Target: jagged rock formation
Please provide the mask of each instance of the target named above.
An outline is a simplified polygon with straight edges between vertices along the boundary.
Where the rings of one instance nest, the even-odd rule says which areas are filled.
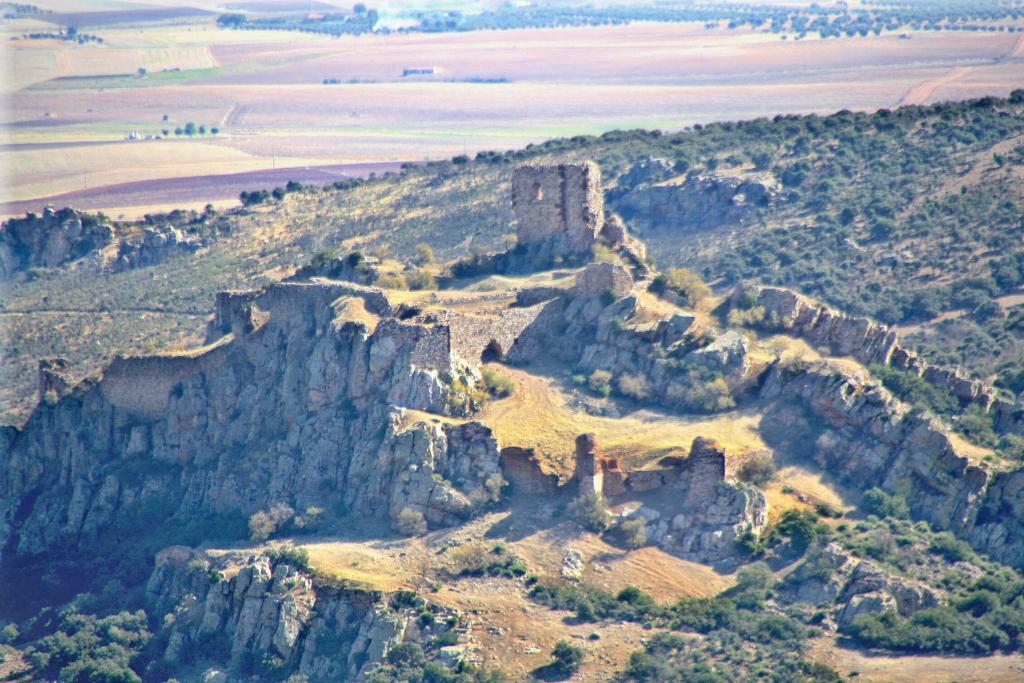
[[[909,409],[865,373],[851,373],[825,361],[805,366],[774,366],[762,385],[761,397],[774,402],[761,423],[762,434],[769,441],[807,455],[842,482],[862,488],[878,486],[893,494],[905,496],[914,518],[926,520],[936,528],[954,532],[998,561],[1020,567],[1024,560],[1024,470],[995,473],[959,454],[942,426],[930,415]]]
[[[927,382],[948,391],[964,403],[977,403],[987,410],[996,399],[997,393],[994,388],[964,376],[958,370],[932,365],[919,358],[915,352],[901,345],[893,329],[864,317],[848,315],[789,290],[775,287],[759,287],[736,291],[734,301],[753,295],[754,305],[764,308],[764,319],[760,326],[773,331],[781,331],[801,337],[838,355],[850,356],[865,364],[889,365],[919,375]]]
[[[853,558],[837,544],[832,543],[813,551],[788,575],[782,585],[780,593],[787,601],[807,603],[820,606],[834,606],[835,623],[841,628],[850,626],[856,617],[863,614],[891,611],[907,617],[922,609],[939,605],[939,597],[933,590],[924,585],[889,573],[870,562]]]
[[[682,183],[672,182],[656,184],[671,177],[671,167],[658,159],[638,163],[619,179],[619,187],[609,194],[609,201],[623,218],[630,222],[639,233],[666,231],[677,233],[690,233],[726,227],[738,227],[748,224],[757,217],[757,210],[779,200],[775,192],[762,183],[743,178],[722,176],[714,173],[688,176]]]
[[[556,357],[568,365],[588,374],[596,370],[608,371],[617,377],[627,375],[643,377],[645,400],[670,408],[710,411],[729,406],[728,393],[748,381],[747,343],[740,333],[729,332],[715,339],[705,338],[693,317],[681,313],[649,323],[629,324],[641,308],[639,293],[625,281],[628,271],[620,266],[595,262],[580,273],[573,288],[548,301],[537,314],[535,323],[524,329],[508,357],[515,362],[529,362],[538,358]]]
[[[100,377],[89,380],[38,406],[23,430],[6,432],[0,486],[0,548],[27,554],[61,543],[73,546],[130,517],[140,507],[159,504],[189,515],[217,512],[247,515],[281,501],[301,510],[313,504],[372,519],[385,519],[407,507],[423,513],[430,524],[441,524],[464,518],[488,498],[482,484],[498,470],[498,445],[482,425],[403,424],[404,407],[444,413],[464,399],[454,387],[454,377],[472,386],[474,375],[451,350],[447,329],[384,319],[371,334],[364,323],[334,321],[335,307],[353,285],[276,284],[249,302],[270,316],[262,326],[240,336],[228,336],[194,355],[118,359]]]
[[[379,665],[391,647],[406,640],[420,641],[429,648],[430,640],[457,626],[457,616],[453,613],[427,624],[416,623],[409,608],[392,606],[391,596],[380,592],[315,583],[312,578],[285,561],[273,562],[266,556],[252,556],[242,559],[215,559],[181,546],[162,550],[146,587],[147,598],[158,618],[170,612],[174,618],[163,620],[167,645],[163,656],[169,661],[188,662],[199,654],[225,668],[244,669],[247,662],[271,663],[278,674],[299,673],[313,682],[362,680],[366,672]]]
[[[115,241],[114,229],[110,224],[96,222],[94,217],[80,214],[70,209],[55,211],[48,207],[41,216],[29,212],[25,218],[10,219],[0,227],[0,279],[10,278],[21,272],[34,267],[54,268],[102,249]]]
[[[57,211],[48,207],[41,216],[29,212],[25,218],[12,219],[0,226],[0,279],[12,278],[31,268],[54,268],[78,261],[80,266],[96,271],[115,272],[158,264],[175,255],[195,252],[210,241],[209,230],[183,230],[168,224],[161,226],[144,226],[139,229],[119,229],[95,216],[67,208]]]

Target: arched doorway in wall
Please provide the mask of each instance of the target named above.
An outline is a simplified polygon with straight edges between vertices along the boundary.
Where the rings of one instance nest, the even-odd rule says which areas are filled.
[[[484,349],[481,355],[481,363],[497,362],[503,360],[504,354],[502,347],[496,339],[492,339]]]

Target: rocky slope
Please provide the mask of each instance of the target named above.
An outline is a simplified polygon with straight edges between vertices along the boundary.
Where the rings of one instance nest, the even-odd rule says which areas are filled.
[[[487,429],[475,424],[452,426],[432,422],[403,427],[403,407],[443,413],[455,399],[451,377],[463,371],[433,328],[385,320],[372,333],[365,324],[335,321],[333,304],[349,290],[323,285],[281,285],[272,287],[254,302],[270,316],[264,325],[238,337],[230,335],[194,355],[119,359],[100,377],[44,399],[22,431],[7,430],[1,487],[3,526],[0,538],[7,551],[32,554],[58,543],[73,545],[88,539],[137,508],[160,502],[185,515],[227,511],[247,515],[280,502],[301,510],[316,505],[347,514],[385,519],[410,506],[435,524],[460,519],[488,497],[482,484],[497,471],[498,449]]]
[[[149,224],[117,227],[101,215],[96,216],[65,208],[57,212],[48,206],[41,215],[29,214],[23,218],[12,219],[0,225],[0,280],[24,276],[25,271],[35,268],[55,268],[67,266],[94,272],[116,272],[154,265],[174,256],[193,253],[214,239],[208,225],[192,224],[182,228],[166,223]]]
[[[440,615],[428,625],[413,620],[412,600],[403,601],[383,592],[327,585],[285,560],[274,561],[266,555],[212,558],[181,546],[162,550],[146,587],[147,601],[165,626],[159,635],[164,646],[162,657],[169,662],[198,662],[207,667],[203,680],[227,680],[227,671],[270,671],[283,678],[294,671],[313,682],[363,679],[366,671],[380,663],[390,648],[406,639],[425,643],[459,625],[457,614]]]

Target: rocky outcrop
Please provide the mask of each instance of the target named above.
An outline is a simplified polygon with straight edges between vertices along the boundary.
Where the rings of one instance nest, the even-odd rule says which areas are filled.
[[[115,231],[109,223],[87,214],[81,214],[68,208],[56,211],[48,207],[41,216],[29,212],[24,218],[11,219],[0,227],[0,279],[10,278],[20,272],[37,267],[54,268],[102,249],[115,242]]]
[[[911,350],[901,345],[893,329],[864,317],[849,315],[786,289],[773,287],[739,289],[733,298],[733,303],[745,300],[764,309],[764,317],[760,325],[763,329],[785,332],[805,339],[815,345],[826,348],[832,354],[852,357],[867,365],[877,364],[890,366],[916,374],[927,382],[948,392],[965,404],[976,403],[987,409],[996,401],[997,392],[994,388],[964,376],[958,370],[936,366],[923,361]]]
[[[849,627],[857,616],[891,611],[907,617],[922,609],[937,606],[940,602],[938,594],[925,585],[890,573],[870,562],[852,557],[837,544],[831,543],[823,547],[812,549],[804,560],[787,576],[780,589],[780,596],[787,601],[805,603],[820,606],[834,606],[835,623],[841,628]]]
[[[391,596],[380,592],[315,583],[309,575],[285,560],[273,561],[265,555],[240,558],[213,558],[187,548],[175,547],[162,551],[146,587],[147,599],[158,618],[163,616],[164,660],[181,663],[197,660],[208,666],[237,671],[256,663],[285,677],[293,672],[313,682],[362,680],[366,673],[381,663],[391,646],[408,639],[421,641],[429,648],[430,639],[450,630],[458,620],[437,619],[425,626],[411,620],[411,609],[395,606]]]
[[[761,534],[767,522],[768,505],[763,493],[755,487],[725,480],[725,451],[714,441],[698,437],[693,441],[688,458],[671,460],[663,470],[622,471],[616,459],[597,455],[596,444],[591,435],[582,435],[577,441],[577,461],[574,481],[581,493],[601,493],[642,502],[639,507],[633,507],[620,520],[643,519],[647,541],[690,560],[715,564],[733,562],[737,559],[737,539],[745,533]]]
[[[761,534],[767,523],[768,505],[764,494],[757,488],[743,483],[725,481],[725,452],[716,442],[698,437],[691,446],[689,457],[675,467],[676,473],[667,475],[666,492],[680,492],[669,497],[659,496],[649,500],[638,512],[645,520],[647,535],[650,541],[673,553],[696,561],[710,563],[734,562],[737,557],[737,540],[745,533]]]
[[[432,525],[461,520],[489,498],[483,483],[498,471],[498,445],[487,428],[475,423],[458,425],[424,422],[405,424],[405,407],[445,414],[462,400],[459,387],[472,386],[476,376],[451,351],[447,337],[431,327],[386,318],[370,333],[365,324],[336,320],[332,303],[349,291],[326,284],[291,284],[274,285],[249,302],[269,316],[265,323],[242,336],[228,337],[195,355],[118,359],[103,375],[80,384],[51,403],[41,402],[23,429],[8,440],[0,459],[0,547],[15,553],[34,553],[59,544],[74,546],[93,538],[115,523],[130,526],[135,515],[148,508],[170,509],[182,517],[216,513],[246,516],[280,502],[301,510],[316,505],[359,517],[385,520],[407,507],[421,511]]]
[[[892,494],[904,496],[914,518],[927,520],[933,527],[954,532],[994,559],[1015,566],[1024,566],[1024,471],[993,473],[986,466],[961,455],[940,423],[925,412],[910,410],[864,372],[850,372],[827,362],[774,367],[763,384],[761,396],[774,402],[762,421],[761,430],[767,441],[810,457],[841,482],[863,489],[878,486]]]
[[[120,238],[115,259],[106,266],[108,270],[116,272],[156,265],[176,256],[193,253],[210,242],[208,237],[196,231],[186,231],[169,224],[161,226],[147,226],[138,232],[129,232]]]
[[[690,175],[681,183],[655,184],[671,176],[659,163],[648,163],[646,167],[635,166],[620,179],[617,191],[610,193],[610,202],[617,212],[634,226],[638,233],[670,231],[675,234],[692,233],[715,229],[739,227],[750,223],[757,218],[757,209],[779,201],[777,194],[763,183],[739,177],[729,177],[716,174]]]
[[[10,278],[31,268],[57,268],[76,261],[94,271],[116,272],[158,264],[176,255],[191,253],[205,245],[213,238],[204,224],[183,229],[169,224],[114,227],[104,217],[78,212],[68,208],[56,211],[48,207],[41,216],[31,213],[22,218],[9,220],[0,227],[0,279]]]
[[[597,370],[607,371],[617,378],[628,375],[639,379],[643,387],[641,400],[669,408],[693,412],[709,412],[733,405],[731,393],[750,382],[750,363],[747,358],[748,342],[737,331],[714,336],[696,324],[694,317],[680,313],[649,322],[635,323],[642,308],[639,295],[631,293],[616,299],[616,293],[626,289],[615,284],[613,275],[621,266],[595,263],[582,272],[572,290],[542,305],[534,323],[523,331],[509,355],[510,361],[527,363],[540,358],[555,358],[587,375]],[[602,277],[590,277],[600,267]]]

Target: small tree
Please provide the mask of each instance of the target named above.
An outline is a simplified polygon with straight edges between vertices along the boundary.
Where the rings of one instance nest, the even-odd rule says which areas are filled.
[[[0,630],[0,643],[9,644],[13,643],[17,639],[20,634],[18,627],[14,623],[9,623]]]
[[[769,482],[775,475],[776,470],[774,462],[770,454],[766,453],[755,453],[739,467],[738,478],[742,481],[758,486],[763,486]]]
[[[211,127],[210,131],[212,135],[218,135],[220,131],[218,127]]]
[[[187,122],[184,128],[184,133],[190,137],[196,135],[196,123],[189,121],[191,122]]]
[[[174,133],[177,136],[181,136],[184,132],[182,128],[180,126],[175,128]]]
[[[425,518],[422,512],[413,509],[409,507],[404,507],[399,513],[395,520],[394,524],[396,531],[404,535],[410,536],[424,534],[427,530],[428,526]]]
[[[385,274],[378,278],[375,284],[380,287],[385,289],[406,290],[410,287],[405,277],[399,274]]]
[[[584,659],[584,651],[582,647],[573,644],[565,640],[561,640],[557,642],[552,651],[552,660],[551,667],[568,676],[578,671]]]
[[[607,529],[610,516],[603,496],[595,493],[588,493],[578,497],[569,504],[569,513],[586,528],[594,532],[599,533]]]
[[[646,545],[648,539],[646,532],[646,523],[644,519],[637,516],[623,521],[620,527],[623,536],[623,540],[628,547],[634,549]]]
[[[206,129],[205,125],[201,125],[198,127],[198,131],[200,135],[205,135],[206,133]]]
[[[588,377],[587,384],[591,391],[606,397],[610,395],[611,391],[611,381],[612,377],[611,373],[603,370],[596,370]]]
[[[408,287],[413,290],[433,290],[437,289],[437,285],[436,278],[430,273],[424,270],[420,269],[409,271],[405,276]]]
[[[500,473],[496,472],[488,477],[484,483],[484,487],[487,491],[492,502],[498,502],[501,498],[502,489],[508,485],[508,482]]]
[[[620,393],[625,396],[638,401],[646,398],[650,395],[646,378],[640,374],[633,374],[625,373],[617,379],[617,386]]]
[[[416,259],[418,263],[422,265],[432,263],[434,260],[435,256],[433,248],[429,244],[423,243],[419,243],[416,247]]]

